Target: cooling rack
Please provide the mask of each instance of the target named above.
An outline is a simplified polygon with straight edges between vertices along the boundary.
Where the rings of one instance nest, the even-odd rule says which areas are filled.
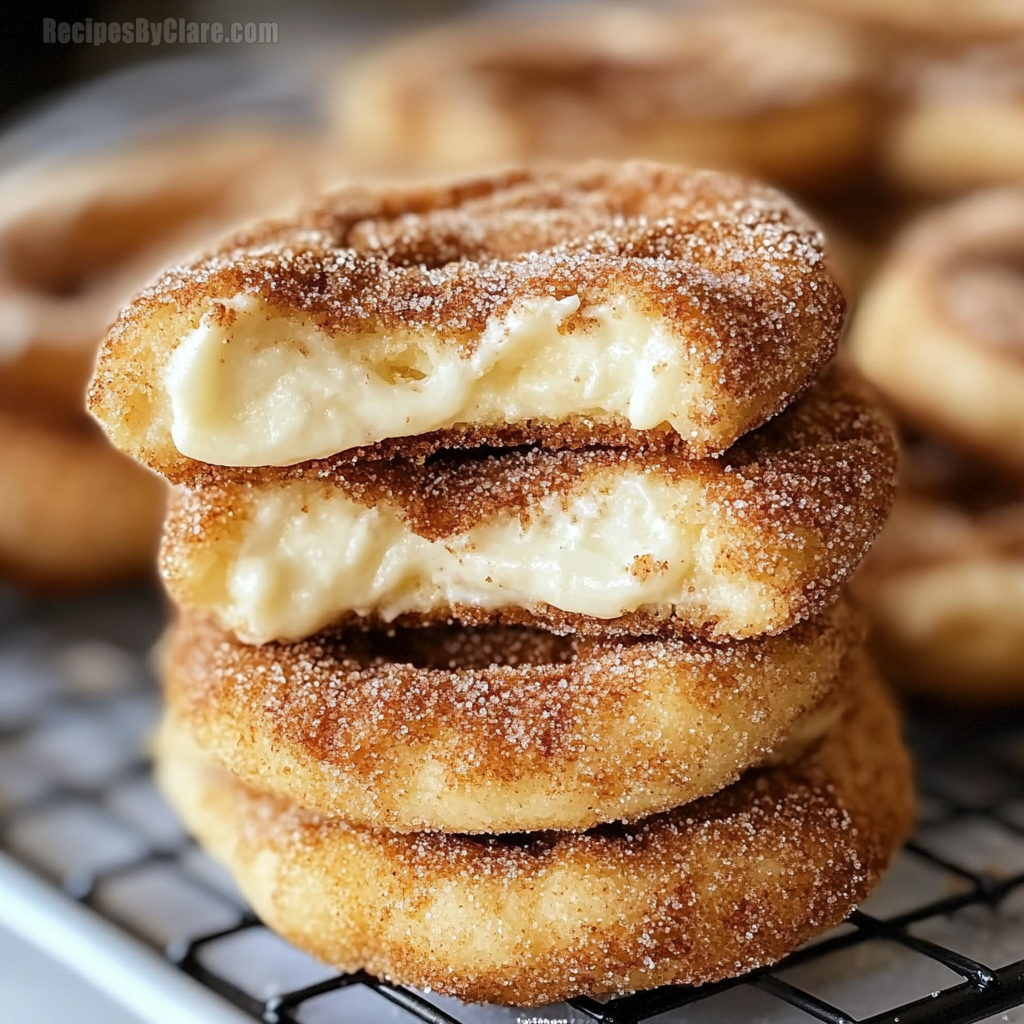
[[[340,975],[284,943],[260,924],[225,873],[192,844],[150,783],[145,742],[157,714],[157,693],[146,657],[164,622],[160,598],[150,590],[132,590],[85,601],[39,602],[0,590],[0,921],[39,941],[135,1009],[144,1020],[213,1022],[255,1019],[274,1024],[348,1024],[427,1021],[433,1024],[532,1024],[540,1022],[631,1024],[649,1019],[690,1024],[797,1024],[815,1019],[833,1024],[965,1024],[976,1021],[1024,1021],[1024,717],[955,718],[916,708],[910,716],[909,735],[919,763],[918,830],[877,892],[844,925],[771,968],[703,988],[670,987],[604,1002],[588,998],[530,1011],[476,1006],[384,983],[365,975]]]

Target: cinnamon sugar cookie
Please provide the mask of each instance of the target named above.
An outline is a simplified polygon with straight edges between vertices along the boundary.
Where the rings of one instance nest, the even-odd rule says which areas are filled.
[[[166,275],[125,310],[103,347],[91,391],[91,409],[120,448],[174,479],[185,479],[201,463],[225,466],[286,466],[345,452],[352,458],[394,452],[420,457],[443,447],[537,443],[552,447],[649,444],[695,457],[718,453],[791,402],[814,378],[834,351],[843,315],[844,299],[822,263],[822,235],[787,199],[772,190],[724,175],[636,162],[508,173],[447,186],[375,185],[342,189],[291,221],[264,224],[225,243],[217,253]]]
[[[210,230],[220,234],[248,212],[273,210],[284,197],[286,180],[297,205],[301,183],[314,177],[292,152],[297,140],[282,135],[218,131],[152,140],[47,167],[15,167],[0,178],[0,574],[40,588],[99,585],[152,571],[164,493],[163,483],[114,451],[85,413],[85,392],[100,342],[121,305],[162,266],[198,246]]]
[[[1017,0],[785,0],[788,6],[819,14],[847,19],[853,22],[906,33],[911,38],[927,37],[962,41],[966,38],[999,38],[1015,32],[1024,31],[1024,5]],[[759,0],[766,6],[774,7],[779,0]],[[758,0],[745,0],[749,4]]]
[[[861,301],[850,332],[850,350],[856,364],[909,423],[1016,470],[1024,469],[1024,188],[981,192],[923,215],[898,237],[889,255]]]
[[[668,983],[703,984],[773,962],[838,923],[871,891],[911,827],[913,794],[909,763],[891,702],[868,673],[860,685],[850,712],[817,744],[793,764],[749,773],[720,793],[630,825],[602,826],[584,834],[548,832],[477,838],[439,833],[403,834],[359,829],[256,793],[195,758],[185,737],[165,731],[157,770],[162,787],[201,842],[225,863],[266,923],[327,964],[476,1001],[532,1006],[582,995],[645,989]]]
[[[992,39],[971,41],[952,47],[914,50],[900,60],[898,98],[886,130],[882,154],[886,170],[901,187],[927,194],[947,194],[976,188],[1024,181],[1024,5],[1019,5],[1020,19],[1017,34]]]
[[[46,167],[8,170],[0,179],[0,391],[30,408],[42,404],[52,412],[81,413],[86,388],[100,342],[121,307],[164,266],[201,246],[212,232],[221,234],[246,215],[277,210],[285,180],[291,181],[293,202],[300,202],[300,180],[313,177],[287,155],[297,141],[281,134],[220,131],[155,139]]]
[[[679,453],[621,449],[440,452],[422,464],[409,460],[327,461],[285,469],[241,471],[205,468],[174,494],[165,531],[160,568],[171,595],[181,607],[208,613],[246,642],[297,639],[346,621],[416,625],[453,619],[466,624],[520,623],[589,634],[697,633],[716,639],[780,632],[831,602],[883,523],[892,495],[896,445],[887,419],[862,381],[834,369],[783,415],[741,441],[720,459],[689,460]]]
[[[85,419],[76,427],[11,412],[0,406],[0,575],[33,588],[73,588],[113,583],[136,577],[151,568],[159,536],[166,486],[157,476],[143,471],[115,449],[95,427]]]
[[[472,171],[539,159],[622,158],[639,157],[742,172],[789,187],[829,189],[867,163],[874,134],[874,47],[852,27],[782,9],[674,11],[634,5],[579,4],[561,9],[534,8],[527,14],[480,17],[433,29],[382,46],[339,76],[338,127],[346,149],[371,172]]]
[[[1019,703],[1024,701],[1024,488],[1019,481],[1001,483],[967,459],[959,459],[930,443],[914,442],[903,459],[901,488],[892,516],[853,581],[853,592],[872,616],[873,645],[887,678],[916,693],[961,703]]]
[[[204,620],[185,614],[174,629],[164,655],[164,689],[169,715],[200,749],[241,781],[354,824],[395,829],[487,833],[587,828],[602,822],[640,818],[715,792],[751,766],[779,756],[788,743],[797,755],[842,716],[848,696],[849,656],[865,635],[861,619],[843,605],[778,637],[719,646],[681,639],[560,637],[544,631],[515,627],[468,628],[452,627],[325,635],[295,644],[243,645]]]

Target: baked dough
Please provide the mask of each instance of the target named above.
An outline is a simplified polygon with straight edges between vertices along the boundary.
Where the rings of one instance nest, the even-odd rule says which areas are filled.
[[[1024,182],[1024,34],[1017,33],[1007,38],[974,41],[951,48],[927,48],[903,57],[897,66],[898,94],[885,134],[882,155],[887,172],[901,187],[928,195],[942,195],[1001,184]],[[1019,5],[1021,21],[1024,30],[1024,5]]]
[[[167,486],[158,476],[144,471],[114,449],[96,427],[83,418],[77,429],[0,408],[0,575],[33,589],[73,589],[115,583],[152,573]]]
[[[956,703],[975,704],[1024,702],[1024,484],[998,480],[982,465],[952,455],[936,445],[918,440],[911,443],[903,462],[901,488],[890,519],[853,581],[853,592],[872,616],[872,643],[885,676],[906,690]]]
[[[787,199],[770,189],[721,174],[637,162],[519,171],[448,185],[367,185],[341,189],[291,221],[271,222],[226,242],[216,254],[165,276],[124,311],[103,346],[90,395],[91,408],[118,447],[174,479],[186,478],[201,463],[229,466],[286,466],[348,451],[349,457],[389,454],[422,455],[444,447],[538,443],[551,447],[646,444],[677,448],[690,457],[716,454],[787,405],[808,386],[833,353],[843,318],[844,299],[824,266],[821,234]]]

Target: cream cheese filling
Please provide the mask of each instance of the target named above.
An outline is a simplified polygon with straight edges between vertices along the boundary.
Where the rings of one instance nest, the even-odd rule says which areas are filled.
[[[491,424],[592,414],[623,417],[636,429],[653,429],[667,422],[683,436],[696,436],[694,413],[699,394],[699,366],[686,339],[670,332],[664,320],[645,316],[623,300],[583,309],[584,323],[559,334],[565,320],[580,311],[580,298],[541,297],[521,302],[503,317],[492,318],[472,352],[431,331],[331,336],[307,321],[278,313],[257,297],[241,295],[223,303],[229,315],[207,313],[171,356],[162,381],[170,402],[172,439],[181,454],[210,464],[230,466],[289,465],[395,437],[414,435],[463,423]]]
[[[550,496],[525,525],[504,511],[455,536],[432,542],[411,532],[393,507],[367,508],[319,482],[297,481],[259,491],[250,512],[233,517],[229,533],[208,544],[188,544],[169,581],[174,596],[188,606],[211,612],[243,641],[255,643],[308,636],[349,613],[378,616],[387,622],[404,613],[435,612],[454,603],[489,609],[545,603],[562,610],[609,620],[642,607],[669,611],[678,606],[724,611],[758,622],[771,602],[756,579],[714,571],[721,540],[700,521],[701,488],[639,473],[624,473],[602,483],[590,481],[577,493]]]

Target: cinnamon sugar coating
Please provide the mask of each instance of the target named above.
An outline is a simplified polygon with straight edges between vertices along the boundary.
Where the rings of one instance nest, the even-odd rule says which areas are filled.
[[[90,407],[118,446],[177,481],[200,469],[176,450],[170,435],[171,411],[163,380],[171,354],[209,311],[227,323],[235,313],[223,303],[242,295],[261,301],[271,312],[299,319],[322,344],[348,353],[357,335],[426,331],[463,362],[471,358],[485,329],[529,300],[580,297],[580,312],[560,324],[564,338],[587,329],[586,309],[625,300],[645,317],[662,321],[681,359],[693,366],[700,387],[692,409],[693,434],[669,436],[668,426],[636,432],[624,417],[600,409],[526,422],[511,414],[484,422],[465,421],[412,438],[384,438],[379,454],[425,455],[443,446],[524,443],[574,445],[631,443],[647,438],[695,457],[715,454],[781,409],[808,385],[834,351],[844,312],[843,297],[824,266],[822,234],[789,200],[771,189],[725,175],[633,161],[514,171],[448,185],[350,185],[290,220],[266,223],[236,236],[196,263],[169,271],[124,311],[105,341],[90,393]],[[373,444],[351,457],[375,455]]]
[[[690,505],[678,528],[695,529],[716,553],[707,579],[692,570],[688,593],[604,618],[563,609],[541,599],[527,605],[504,599],[496,576],[494,601],[448,602],[435,586],[430,605],[390,617],[395,625],[414,626],[455,620],[469,626],[496,623],[535,625],[563,633],[602,635],[681,633],[720,639],[780,632],[831,604],[881,527],[892,500],[896,456],[894,435],[870,388],[850,372],[834,367],[784,414],[742,440],[720,459],[691,461],[679,454],[639,449],[517,450],[481,453],[441,452],[424,462],[397,459],[349,463],[340,458],[281,469],[228,470],[207,466],[189,476],[190,489],[176,491],[166,525],[160,568],[171,594],[183,608],[202,608],[228,628],[243,630],[238,596],[209,599],[209,592],[228,594],[229,587],[210,583],[214,573],[229,572],[244,550],[245,531],[277,493],[303,486],[303,514],[339,494],[349,501],[398,516],[410,533],[449,547],[478,525],[518,518],[523,531],[560,500],[564,510],[577,495],[599,496],[627,474],[666,482]],[[286,634],[250,629],[247,635],[290,640],[332,624],[386,625],[381,612],[348,606],[350,587],[327,592],[310,629]],[[345,551],[350,540],[340,531],[325,542]],[[664,554],[652,549],[649,569],[657,569]],[[623,537],[624,551],[632,558],[631,538]],[[305,595],[313,585],[311,577],[301,582]],[[755,605],[743,596],[758,593]]]
[[[243,645],[204,620],[185,614],[173,630],[164,665],[164,690],[170,716],[204,753],[247,784],[355,824],[403,831],[502,832],[588,828],[602,822],[645,817],[719,790],[751,766],[776,756],[798,733],[797,753],[842,715],[848,695],[849,655],[864,640],[863,620],[844,605],[779,637],[722,645],[676,639],[590,639],[514,627],[471,629],[452,627],[328,635],[293,644]]]
[[[872,890],[912,825],[913,786],[896,712],[876,681],[866,673],[852,709],[821,742],[794,764],[750,773],[718,794],[630,825],[602,826],[585,833],[532,832],[505,838],[422,833],[407,835],[359,829],[255,792],[196,759],[181,736],[165,731],[158,768],[161,785],[200,841],[228,866],[262,919],[301,948],[345,971],[364,969],[382,978],[472,1000],[528,1007],[581,995],[645,989],[668,983],[702,984],[773,962],[839,922]]]

